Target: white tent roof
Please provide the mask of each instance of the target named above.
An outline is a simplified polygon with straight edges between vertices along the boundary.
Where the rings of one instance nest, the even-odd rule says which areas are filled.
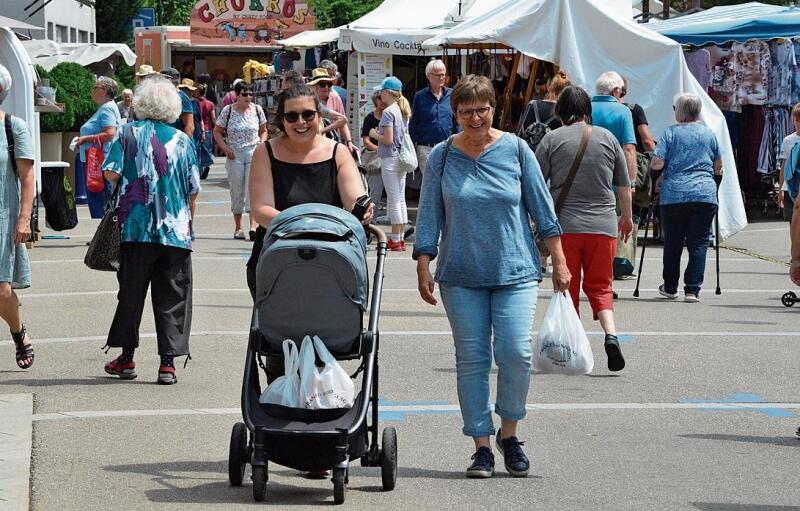
[[[31,40],[21,42],[34,64],[40,65],[49,71],[58,64],[62,62],[74,62],[83,66],[87,66],[104,60],[115,55],[122,57],[128,65],[134,65],[136,61],[136,55],[126,44],[104,43],[58,43],[47,40]]]
[[[639,103],[647,114],[654,135],[657,139],[668,125],[673,124],[672,99],[677,93],[688,92],[698,94],[703,100],[702,120],[716,134],[723,155],[724,179],[719,193],[720,203],[719,225],[722,238],[733,235],[747,225],[727,124],[721,112],[688,70],[679,44],[623,17],[609,14],[607,0],[512,0],[491,13],[465,22],[441,35],[424,42],[425,47],[449,44],[464,44],[493,41],[507,45],[536,58],[555,63],[565,70],[573,83],[593,92],[595,79],[605,71],[616,70],[628,79],[629,101]]]

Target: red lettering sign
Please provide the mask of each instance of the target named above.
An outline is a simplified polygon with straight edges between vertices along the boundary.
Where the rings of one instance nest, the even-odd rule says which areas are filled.
[[[244,9],[245,4],[245,0],[231,0],[231,4],[233,9],[240,12]]]
[[[283,11],[283,16],[286,18],[291,18],[294,16],[296,9],[295,0],[285,0]]]
[[[208,2],[199,8],[199,16],[202,21],[207,23],[210,22],[214,19],[214,15],[209,12],[210,8]]]

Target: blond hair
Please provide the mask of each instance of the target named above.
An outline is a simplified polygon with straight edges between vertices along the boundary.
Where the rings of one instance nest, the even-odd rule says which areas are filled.
[[[411,116],[412,111],[411,106],[407,99],[403,96],[401,92],[388,89],[384,89],[390,93],[394,96],[404,118],[408,120]]]
[[[548,93],[556,99],[562,91],[567,87],[571,85],[571,83],[567,76],[563,71],[559,71],[550,81],[548,85]]]

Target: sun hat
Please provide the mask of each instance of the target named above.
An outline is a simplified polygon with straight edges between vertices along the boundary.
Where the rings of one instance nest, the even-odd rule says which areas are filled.
[[[333,83],[333,78],[331,78],[326,69],[322,68],[315,68],[312,72],[311,80],[308,83],[308,85],[315,85],[320,82],[324,81]]]
[[[191,91],[195,91],[197,90],[196,83],[192,80],[188,78],[184,78],[178,86],[178,88],[183,89],[187,89]]]
[[[143,64],[141,65],[140,65],[137,72],[136,71],[136,76],[142,77],[143,76],[148,76],[154,74],[158,74],[155,70],[151,65]]]
[[[381,90],[390,90],[396,92],[401,92],[403,86],[401,81],[397,77],[391,76],[384,79],[381,84]]]

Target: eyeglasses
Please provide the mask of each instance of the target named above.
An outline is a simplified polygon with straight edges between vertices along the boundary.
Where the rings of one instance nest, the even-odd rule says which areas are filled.
[[[482,107],[480,108],[469,109],[463,110],[459,110],[458,115],[463,119],[471,119],[476,113],[479,117],[483,117],[487,115],[491,109],[491,107]]]
[[[333,82],[319,82],[317,85],[321,88],[331,88],[333,84],[331,83]]]
[[[245,97],[249,97],[253,96],[253,92],[242,92],[238,95]]]
[[[446,77],[446,73],[433,73],[428,76],[430,76],[438,78],[444,78]]]
[[[305,110],[301,112],[289,111],[284,113],[283,117],[286,122],[293,123],[297,122],[302,115],[303,120],[307,122],[314,120],[317,115],[317,110]]]

